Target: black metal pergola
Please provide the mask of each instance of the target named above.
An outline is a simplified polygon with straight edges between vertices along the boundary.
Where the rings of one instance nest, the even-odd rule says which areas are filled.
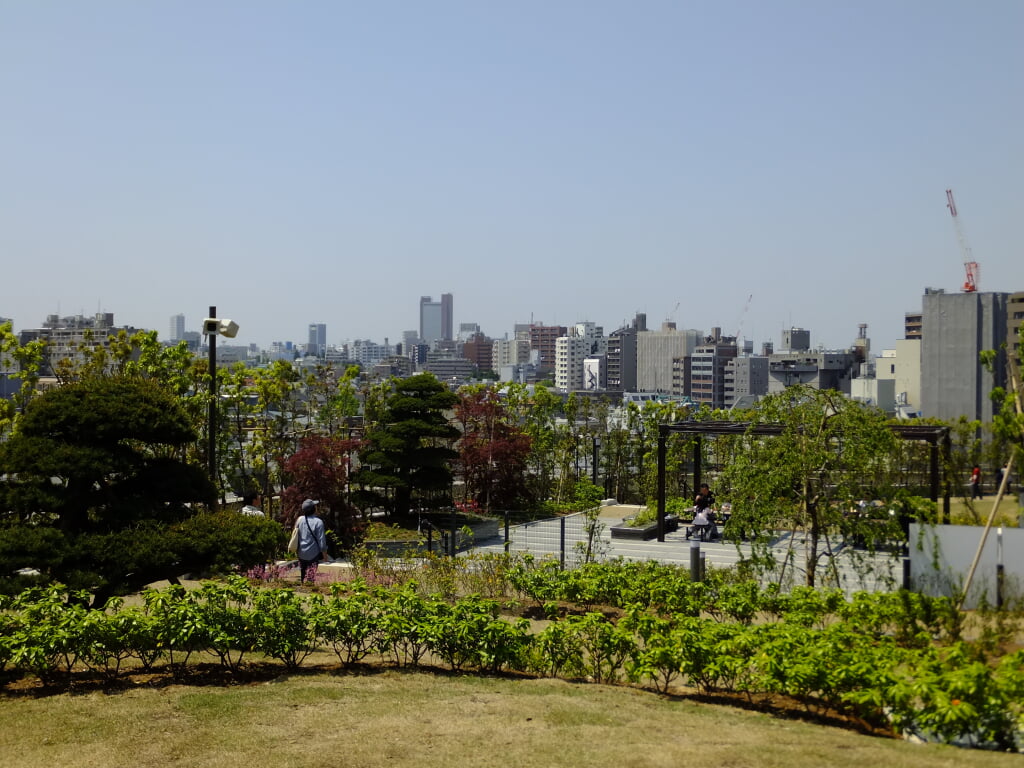
[[[704,435],[736,435],[779,436],[785,428],[780,424],[752,424],[748,422],[704,422],[689,421],[659,425],[658,444],[658,507],[657,512],[658,532],[657,541],[665,542],[665,483],[667,443],[670,434],[688,434],[695,437],[693,448],[693,488],[699,488],[701,481],[701,468],[702,444]],[[947,464],[951,447],[950,428],[946,426],[892,424],[889,428],[901,439],[928,443],[930,448],[930,499],[937,504],[940,490],[940,451]],[[945,483],[943,497],[943,520],[948,522],[950,510],[949,484]]]

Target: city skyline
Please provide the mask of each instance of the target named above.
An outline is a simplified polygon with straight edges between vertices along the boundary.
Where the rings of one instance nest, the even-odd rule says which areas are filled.
[[[760,344],[792,326],[809,328],[814,346],[846,348],[866,322],[874,350],[891,347],[928,286],[957,292],[964,279],[963,256],[945,200],[952,188],[983,292],[1023,288],[1024,100],[1019,99],[1024,5],[1006,0],[972,6],[950,1],[817,6],[792,0],[708,4],[581,2],[496,6],[447,0],[425,7],[394,8],[314,2],[283,7],[240,2],[119,4],[101,0],[86,7],[13,3],[0,30],[0,89],[5,99],[0,197],[0,245],[6,258],[0,312],[21,327],[36,327],[48,316],[115,312],[120,323],[166,331],[168,317],[183,312],[194,331],[210,304],[239,324],[238,344],[304,341],[309,322],[326,323],[330,345],[359,338],[395,343],[418,324],[417,299],[444,291],[456,296],[454,323],[475,322],[492,338],[530,321],[569,326],[588,321],[612,331],[643,311],[653,329],[669,318],[681,328],[720,328]]]

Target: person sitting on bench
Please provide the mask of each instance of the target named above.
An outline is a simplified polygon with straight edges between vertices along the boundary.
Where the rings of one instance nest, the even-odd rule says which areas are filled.
[[[711,533],[712,524],[708,514],[708,508],[701,505],[700,497],[698,497],[698,503],[696,507],[691,529],[687,534],[688,539],[691,535],[700,536],[701,540],[709,540]]]

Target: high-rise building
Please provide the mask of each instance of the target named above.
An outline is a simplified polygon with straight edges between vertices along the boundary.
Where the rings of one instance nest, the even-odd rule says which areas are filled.
[[[168,342],[175,343],[185,339],[185,314],[177,314],[170,316]]]
[[[634,391],[637,386],[637,333],[646,331],[646,313],[638,313],[630,325],[620,328],[608,336],[606,366],[607,388],[611,390]]]
[[[715,335],[706,339],[704,344],[697,346],[691,356],[690,395],[695,402],[708,405],[713,409],[721,409],[726,407],[726,370],[728,363],[737,357],[737,346],[735,337],[721,337],[716,329]]]
[[[530,349],[538,353],[538,375],[552,375],[555,369],[556,349],[557,338],[566,336],[568,332],[567,327],[554,325],[550,326],[539,324],[530,324],[529,330]]]
[[[431,296],[420,296],[420,324],[419,333],[422,340],[429,344],[442,340],[447,341],[453,340],[453,294],[442,294],[439,301],[435,302]]]
[[[323,357],[326,353],[327,342],[326,341],[326,324],[322,323],[311,323],[308,327],[308,337],[305,351],[308,356]]]
[[[489,371],[495,368],[493,361],[493,345],[491,340],[482,333],[478,331],[463,343],[463,357],[473,363],[479,371]]]
[[[607,340],[603,335],[603,328],[592,322],[582,322],[572,327],[566,336],[556,339],[555,358],[555,388],[562,392],[568,392],[584,388],[584,359],[596,356],[604,356],[607,351]]]

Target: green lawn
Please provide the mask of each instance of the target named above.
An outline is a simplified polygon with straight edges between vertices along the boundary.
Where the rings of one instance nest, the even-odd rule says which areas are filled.
[[[867,766],[941,768],[1021,765],[1022,757],[908,743],[739,709],[662,696],[630,688],[579,684],[550,679],[502,679],[376,670],[363,673],[312,672],[249,685],[137,687],[113,693],[95,692],[41,696],[0,691],[0,765],[9,768],[57,766],[238,768],[248,766],[345,766],[349,768],[504,766],[511,768],[551,768],[562,766],[605,768],[680,766],[774,768]]]

